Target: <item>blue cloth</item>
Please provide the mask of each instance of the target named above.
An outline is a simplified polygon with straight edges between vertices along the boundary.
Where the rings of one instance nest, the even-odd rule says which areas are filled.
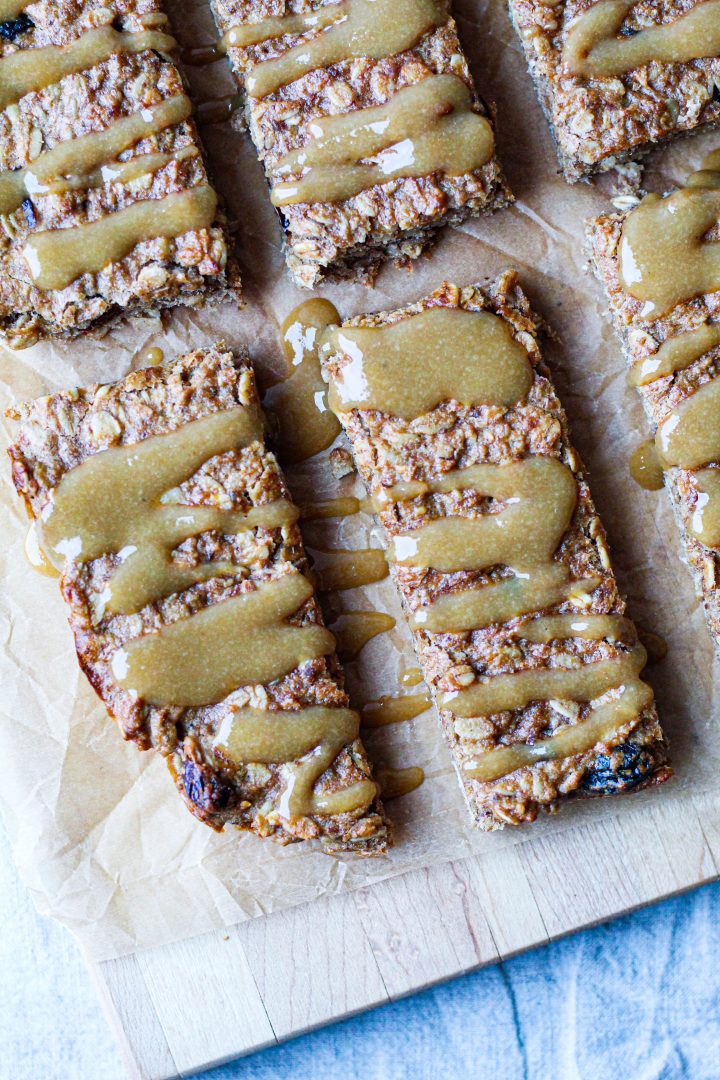
[[[571,937],[385,1007],[204,1074],[210,1080],[286,1080],[307,1077],[317,1080],[437,1080],[460,1077],[470,1080],[626,1080],[719,1080],[720,1064],[720,882]]]
[[[452,1080],[627,1080],[720,1080],[720,887],[718,883],[478,972],[413,997],[316,1032],[203,1075],[206,1080]],[[0,1080],[126,1080],[78,950],[64,928],[37,916],[11,865],[8,844],[0,831]]]

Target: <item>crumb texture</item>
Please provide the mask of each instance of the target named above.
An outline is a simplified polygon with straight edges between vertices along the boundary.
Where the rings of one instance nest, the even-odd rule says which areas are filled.
[[[115,52],[24,94],[0,112],[0,185],[9,171],[27,169],[30,175],[16,205],[0,215],[0,334],[11,347],[26,347],[45,335],[70,337],[126,313],[150,311],[180,303],[194,305],[239,293],[237,270],[229,257],[223,214],[216,211],[210,225],[159,238],[144,237],[119,259],[83,273],[61,288],[39,288],[26,247],[36,235],[66,229],[70,238],[78,228],[107,219],[146,200],[159,200],[209,184],[196,128],[190,116],[138,139],[88,171],[77,161],[70,184],[54,179],[32,183],[32,170],[42,165],[45,155],[83,137],[119,130],[114,126],[185,93],[180,74],[166,52],[149,47],[139,52],[123,51],[123,36]],[[55,53],[53,47],[81,45],[88,35],[111,29],[124,36],[151,31],[166,36],[170,28],[158,0],[38,0],[25,15],[6,27],[0,39],[0,57],[9,59],[29,50],[44,50],[43,56]],[[147,170],[139,168],[118,179],[102,175],[103,167],[144,158],[151,162]]]
[[[288,267],[299,285],[311,288],[326,276],[369,275],[387,255],[402,260],[417,258],[438,226],[499,208],[512,199],[495,155],[480,169],[455,177],[440,172],[419,178],[397,179],[371,187],[348,199],[336,202],[299,203],[281,207]],[[425,34],[415,45],[404,52],[379,58],[348,59],[312,71],[260,99],[247,94],[246,107],[250,132],[271,185],[279,178],[278,167],[281,156],[308,143],[308,125],[315,120],[384,105],[399,91],[433,75],[456,75],[472,90],[475,111],[487,116],[487,110],[476,94],[454,21],[449,15],[446,22]],[[329,5],[312,0],[242,2],[238,0],[213,0],[212,5],[221,34],[233,27],[261,21],[268,17],[310,12]],[[252,46],[228,48],[231,65],[241,87],[249,70],[260,61],[279,58],[300,42],[311,41],[320,31],[312,31],[301,36],[289,33]]]
[[[550,122],[565,178],[574,181],[593,173],[601,172],[647,151],[652,145],[720,122],[720,56],[714,55],[681,63],[654,62],[618,75],[600,77],[569,74],[563,63],[563,51],[572,22],[603,0],[558,0],[553,5],[540,0],[509,0],[511,15],[522,42],[542,106]],[[641,0],[629,7],[619,29],[619,38],[630,38],[644,29],[667,25],[702,4],[704,0]]]

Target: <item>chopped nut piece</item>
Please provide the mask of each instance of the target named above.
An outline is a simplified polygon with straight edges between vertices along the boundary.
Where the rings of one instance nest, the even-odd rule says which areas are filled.
[[[355,471],[355,463],[349,450],[343,447],[336,447],[331,452],[329,456],[330,469],[338,480]]]

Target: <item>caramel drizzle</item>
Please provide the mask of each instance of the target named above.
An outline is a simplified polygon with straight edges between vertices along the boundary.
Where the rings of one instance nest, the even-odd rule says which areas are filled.
[[[391,553],[399,563],[451,573],[461,570],[484,570],[500,564],[527,574],[530,581],[537,569],[546,574],[553,567],[552,556],[574,513],[577,495],[576,481],[571,471],[555,458],[533,457],[514,464],[473,466],[443,480],[444,487],[455,483],[455,490],[472,489],[506,503],[505,509],[473,519],[453,516],[433,520],[412,533],[393,537]],[[633,691],[646,658],[643,646],[635,645],[610,660],[564,669],[537,668],[505,675],[495,675],[464,690],[440,694],[440,705],[458,717],[486,716],[527,706],[530,702],[557,699],[591,702],[622,686]],[[627,620],[614,615],[598,617],[552,616],[518,627],[517,636],[541,642],[572,637],[606,638],[620,642],[635,639]],[[604,711],[606,737],[613,729],[613,715],[620,707],[615,701]],[[567,582],[558,574],[553,584],[563,587]],[[486,587],[476,590],[477,599]]]
[[[411,766],[404,768],[393,768],[386,766],[378,768],[376,775],[383,799],[387,801],[406,795],[421,786],[425,778],[423,769],[417,766]]]
[[[376,410],[411,420],[432,410],[444,401],[456,400],[463,404],[484,404],[513,405],[525,397],[532,384],[532,368],[526,351],[512,336],[506,322],[488,311],[476,312],[438,307],[382,328],[348,327],[332,328],[323,335],[322,351],[341,352],[351,360],[333,375],[329,395],[330,406],[337,414],[356,409]],[[401,364],[402,378],[396,377]],[[452,351],[446,347],[452,340]]]
[[[379,635],[389,631],[395,626],[395,619],[385,613],[372,611],[354,611],[340,614],[333,622],[330,628],[336,640],[337,651],[339,659],[345,663],[356,658],[368,642]]]
[[[304,303],[292,311],[282,325],[282,342],[288,364],[288,373],[282,382],[269,388],[263,400],[264,407],[277,419],[279,455],[283,463],[295,464],[306,460],[332,445],[342,426],[327,405],[327,389],[322,378],[318,351],[322,333],[328,326],[339,323],[340,319],[336,309],[329,301],[317,298]]]
[[[634,479],[642,486],[652,490],[660,489],[663,483],[663,470],[674,467],[694,471],[696,502],[688,522],[689,532],[704,545],[712,547],[720,547],[720,471],[717,467],[701,468],[709,463],[714,465],[720,457],[720,380],[716,378],[701,386],[672,409],[658,427],[654,441],[642,444],[631,457],[631,472]]]
[[[482,782],[490,782],[501,778],[519,768],[546,761],[559,760],[591,751],[595,746],[615,739],[624,725],[634,722],[641,713],[653,703],[653,690],[644,682],[634,679],[624,687],[619,697],[608,703],[594,708],[586,719],[575,725],[568,725],[549,738],[530,744],[515,744],[505,747],[501,746],[484,752],[478,759],[468,761],[464,766],[466,777]]]
[[[534,701],[559,699],[587,703],[599,698],[609,691],[635,682],[646,661],[646,652],[638,643],[630,650],[612,659],[584,664],[572,669],[560,668],[530,669],[509,674],[495,675],[466,689],[441,695],[440,702],[442,707],[463,718],[496,715],[504,711],[522,708]]]
[[[0,110],[6,109],[29,93],[37,92],[59,81],[66,76],[86,70],[118,53],[127,54],[155,50],[162,53],[169,53],[176,47],[176,41],[168,34],[155,30],[146,30],[138,32],[120,32],[109,25],[87,31],[69,45],[20,50],[0,59]]]
[[[660,378],[668,376],[687,368],[711,350],[720,344],[720,323],[703,325],[691,331],[669,338],[661,344],[656,352],[635,362],[630,370],[628,382],[636,386],[645,386]]]
[[[65,473],[39,523],[42,546],[58,570],[67,558],[87,562],[114,551],[121,559],[108,584],[105,610],[111,614],[133,614],[160,598],[179,592],[198,582],[223,574],[238,574],[241,567],[213,562],[192,565],[174,560],[171,553],[182,541],[209,531],[233,534],[260,527],[277,528],[297,520],[297,510],[283,499],[242,512],[211,506],[187,506],[167,495],[211,457],[248,446],[262,439],[262,427],[258,416],[246,409],[239,408],[212,414],[169,433],[148,438],[137,444],[110,448],[87,459],[81,466]]]
[[[153,135],[188,118],[192,110],[191,101],[183,94],[167,100],[153,107],[115,121],[105,130],[63,142],[35,158],[31,164],[22,169],[0,173],[0,213],[9,214],[19,207],[26,196],[66,190],[70,188],[95,186],[99,183],[124,182],[133,178],[129,167],[147,172],[155,172],[160,165],[170,160],[170,155],[144,155],[129,162],[119,163],[114,160],[140,140]],[[100,168],[100,175],[93,175]],[[71,179],[62,181],[63,176]]]
[[[702,543],[710,547],[720,547],[720,468],[704,468],[694,475],[694,481],[697,492],[695,506],[690,519],[690,529],[693,535]]]
[[[532,619],[515,630],[514,637],[535,643],[547,643],[557,640],[563,640],[573,637],[589,640],[610,640],[632,645],[637,642],[637,631],[631,620],[614,614],[606,615],[576,613],[541,616]]]
[[[592,578],[571,580],[567,567],[559,563],[549,563],[533,569],[532,573],[519,574],[492,584],[487,584],[440,596],[429,606],[417,609],[410,617],[411,628],[439,634],[464,632],[506,622],[529,612],[564,602],[590,598],[591,593],[602,583],[600,578]]]
[[[173,554],[184,541],[208,532],[230,535],[253,529],[284,529],[297,520],[297,511],[284,498],[243,512],[215,506],[188,506],[182,503],[181,485],[214,457],[258,444],[262,438],[262,419],[257,409],[238,407],[188,423],[175,431],[97,453],[63,476],[41,520],[42,546],[57,567],[68,561],[87,563],[106,555],[116,557],[103,598],[105,612],[128,615],[199,582],[226,575],[244,577],[244,566],[218,560],[192,565],[180,562]],[[131,695],[157,707],[190,708],[217,704],[242,686],[263,686],[287,675],[307,661],[331,654],[336,646],[330,630],[310,621],[298,626],[298,613],[314,597],[312,585],[302,574],[291,569],[273,579],[153,629],[124,643],[110,658],[113,680]],[[245,708],[228,712],[216,741],[217,752],[239,761],[285,764],[286,782],[279,811],[289,815],[351,812],[368,807],[376,793],[376,785],[368,779],[327,795],[314,792],[314,785],[343,747],[357,739],[360,717],[349,709],[314,707],[298,710],[263,711]]]
[[[658,455],[654,440],[648,440],[637,447],[630,457],[630,472],[633,479],[637,484],[646,490],[655,491],[663,488],[663,468]]]
[[[27,7],[31,0],[0,0],[0,22],[4,22],[16,19]]]
[[[65,177],[51,181],[40,190],[35,190],[31,194],[60,194],[74,190],[86,190],[113,184],[125,185],[143,176],[152,175],[173,162],[179,163],[198,156],[199,152],[195,146],[188,145],[170,153],[144,154],[125,162],[111,162],[88,174]]]
[[[518,572],[530,572],[534,567],[547,565],[571,521],[577,501],[577,484],[572,471],[558,459],[547,457],[530,457],[516,463],[501,465],[476,465],[447,475],[438,483],[447,491],[470,489],[507,504],[504,509],[472,518],[455,516],[439,518],[410,533],[393,536],[390,547],[390,557],[402,565],[436,569],[448,573],[460,570],[480,570],[503,564]]]
[[[656,436],[656,444],[659,457],[665,467],[675,467],[692,470],[720,459],[720,378],[716,378],[702,385],[686,398],[659,424]]]
[[[720,221],[720,151],[715,151],[706,158],[700,171],[690,176],[685,187],[664,199],[648,195],[625,220],[620,247],[621,281],[629,295],[646,301],[643,314],[656,318],[672,310],[680,302],[720,289],[720,243],[704,239],[708,231]],[[716,377],[698,387],[669,412],[659,425],[655,437],[655,451],[660,467],[695,471],[696,503],[687,525],[691,535],[707,546],[720,548],[720,486],[716,468],[703,468],[720,462],[720,380]],[[643,386],[688,367],[720,344],[720,325],[711,322],[666,340],[656,353],[637,362],[631,371],[631,381]]]
[[[213,743],[218,754],[238,763],[255,762],[270,764],[294,763],[286,766],[287,784],[281,800],[280,813],[292,817],[311,813],[338,814],[353,811],[372,802],[378,787],[371,781],[361,781],[349,787],[322,795],[314,792],[314,784],[331,765],[342,749],[357,739],[359,728],[358,714],[352,710],[334,707],[312,706],[296,711],[263,710],[246,708],[227,715]]]
[[[318,590],[334,592],[347,590],[376,582],[387,577],[389,571],[385,553],[381,548],[324,550],[312,548],[315,561],[314,570],[318,583]]]
[[[129,182],[198,153],[192,145],[172,153],[146,154],[122,163],[116,158],[141,140],[186,120],[192,111],[188,96],[181,94],[158,105],[115,121],[106,130],[66,141],[39,155],[31,164],[19,170],[0,173],[0,213],[13,213],[29,195],[57,194],[69,191]],[[135,203],[100,220],[68,229],[34,233],[23,250],[33,282],[41,290],[63,289],[85,273],[98,273],[110,263],[123,259],[142,241],[161,237],[175,238],[187,232],[212,226],[217,200],[210,187],[202,186],[147,203]],[[129,34],[105,25],[88,31],[68,45],[18,51],[0,60],[0,109],[73,73],[83,71],[117,53],[135,53],[151,50],[170,51],[176,43],[170,36],[153,28]],[[165,24],[165,15],[147,22]]]
[[[621,75],[655,62],[670,64],[683,63],[706,57],[716,57],[720,51],[720,0],[705,0],[669,23],[643,28],[630,36],[618,36],[622,23],[638,0],[600,0],[574,20],[569,29],[563,50],[563,66],[569,73],[589,78],[607,78]]]
[[[715,151],[703,164],[703,169],[690,178],[686,187],[664,198],[654,194],[647,195],[627,217],[623,226],[619,249],[620,282],[630,296],[645,303],[640,315],[652,321],[668,313],[680,302],[720,289],[720,243],[705,240],[706,233],[720,220],[720,157]]]
[[[104,218],[69,229],[54,230],[32,234],[23,250],[34,284],[40,289],[50,291],[64,289],[84,273],[99,273],[110,264],[122,260],[141,242],[161,238],[175,239],[188,232],[211,228],[215,218],[218,198],[208,185],[200,185],[189,190],[168,195],[161,199],[150,199],[134,203]]]
[[[353,496],[343,496],[301,505],[300,516],[303,521],[325,520],[340,517],[351,516],[361,511],[361,500]]]
[[[720,461],[720,378],[716,378],[701,386],[674,408],[658,427],[655,439],[657,454],[663,467],[697,470],[694,479],[697,492],[696,505],[688,523],[690,533],[707,546],[720,547],[720,486],[717,468],[701,468],[706,465]]]
[[[150,367],[159,366],[164,362],[164,355],[163,351],[160,347],[156,346],[147,350],[143,357],[144,364]]]
[[[162,626],[159,631],[133,639],[114,653],[111,663],[112,676],[120,686],[152,705],[198,707],[220,702],[239,687],[267,684],[293,671],[306,661],[334,652],[334,637],[321,625],[293,626],[285,621],[313,596],[312,584],[300,573],[289,573],[249,592],[221,601],[190,616]]]
[[[39,541],[36,522],[32,522],[28,528],[24,545],[24,554],[29,565],[38,573],[44,576],[58,578],[59,570],[50,562]]]
[[[337,3],[312,12],[268,18],[259,22],[231,27],[222,38],[223,48],[244,48],[288,35],[303,35],[311,31],[320,30],[318,35],[291,48],[278,58],[254,63],[246,77],[247,92],[253,97],[263,98],[313,70],[356,58],[379,59],[409,50],[429,31],[445,23],[448,17],[446,5],[440,0],[342,0]]]
[[[419,685],[423,680],[423,671],[418,667],[412,667],[405,670],[401,676],[400,681],[403,686],[412,687]]]
[[[432,705],[431,697],[426,692],[421,694],[396,696],[386,695],[365,704],[361,711],[362,722],[366,727],[377,728],[382,727],[412,719],[424,712]]]
[[[281,206],[305,202],[336,202],[348,199],[374,186],[394,179],[427,176],[439,171],[452,177],[469,173],[484,166],[492,155],[494,144],[492,128],[488,120],[474,112],[470,90],[461,79],[452,75],[436,75],[400,90],[386,104],[342,115],[325,117],[310,122],[305,133],[304,145],[280,158],[275,170],[277,177],[271,196],[274,205]],[[368,158],[378,159],[372,165]]]
[[[577,502],[577,482],[571,470],[556,458],[535,456],[505,465],[474,465],[428,482],[405,482],[375,498],[381,509],[412,499],[441,496],[464,502],[467,491],[496,500],[490,511],[467,517],[467,511],[429,520],[417,530],[392,536],[389,554],[400,565],[450,574],[503,567],[513,571],[513,578],[440,598],[413,618],[414,628],[441,632],[478,629],[499,616],[527,614],[572,596],[571,589],[595,588],[597,579],[569,583],[567,570],[554,562],[554,555],[571,522]],[[496,329],[497,317],[445,308],[442,329],[426,326],[418,333],[422,315],[380,328],[343,327],[326,335],[332,406],[342,412],[361,407],[413,420],[448,399],[465,404],[513,405],[526,396],[533,378],[528,356],[505,329],[504,339]],[[637,678],[646,658],[626,619],[614,615],[585,617],[552,615],[518,627],[517,634],[541,642],[572,637],[608,638],[622,646],[615,657],[569,669],[545,667],[493,676],[461,690],[439,694],[441,706],[458,717],[488,716],[559,698],[591,704],[618,690],[616,699],[591,710],[589,718],[544,741],[540,750],[523,744],[490,750],[468,769],[471,778],[494,779],[533,761],[577,753],[615,736],[627,719],[637,720],[640,710],[652,701],[652,691]],[[503,340],[504,350],[496,348],[486,330]],[[455,328],[466,330],[464,341]]]

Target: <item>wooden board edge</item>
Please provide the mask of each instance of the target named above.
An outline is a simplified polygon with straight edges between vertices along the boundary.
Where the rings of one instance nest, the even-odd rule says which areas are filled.
[[[128,1074],[129,1080],[179,1080],[179,1073],[137,961],[135,954],[114,960],[99,962],[86,958],[86,963],[103,1011],[117,1044],[121,1060]]]
[[[283,1041],[431,987],[655,903],[681,894],[720,878],[718,850],[710,847],[705,832],[720,836],[720,800],[711,796],[700,804],[689,795],[671,808],[645,804],[609,818],[480,856],[423,868],[354,892],[333,896],[192,940],[197,944],[175,951],[177,957],[201,954],[208,939],[235,938],[241,947],[275,1040]],[[160,985],[149,987],[136,955],[89,966],[132,1080],[172,1080],[256,1052],[273,1043],[265,1035],[228,1044],[225,1030],[223,1052],[196,1061],[176,1048],[158,1012]],[[353,972],[332,969],[339,942],[328,930],[329,919],[361,926],[364,940],[354,946],[364,956],[366,943],[381,980],[369,977],[364,994],[341,985]],[[307,984],[314,970],[303,968],[305,934],[313,943],[314,968],[334,973],[334,989],[327,1001],[314,996]],[[299,979],[298,1000],[308,1002],[291,1014],[283,1014],[277,996],[283,992],[283,974]],[[182,973],[168,964],[173,945],[154,949],[153,966],[168,969],[168,979],[182,979]],[[127,1031],[140,1002],[144,1002],[142,1017],[150,1016],[149,1031]],[[398,926],[393,917],[400,903],[413,902],[406,922]],[[568,842],[572,847],[573,876],[568,874]],[[346,1001],[344,1010],[334,1012],[334,1001]],[[288,942],[300,942],[299,950],[287,949]],[[424,943],[425,952],[418,957],[418,942]],[[286,956],[287,973],[278,956]],[[271,979],[266,971],[277,963]]]
[[[139,971],[144,981],[179,1076],[184,1077],[233,1059],[238,1042],[250,1053],[277,1044],[277,1038],[248,962],[245,950],[239,935],[228,930],[179,941],[167,946],[142,951],[136,955]]]

